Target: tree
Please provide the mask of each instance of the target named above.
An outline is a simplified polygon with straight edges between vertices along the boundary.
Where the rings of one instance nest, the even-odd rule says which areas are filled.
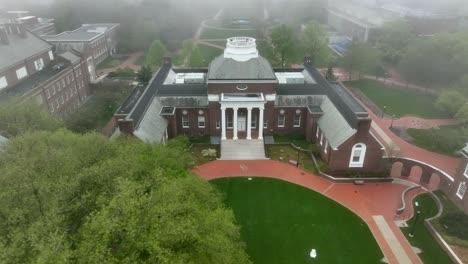
[[[295,53],[295,43],[296,43],[292,29],[284,24],[280,24],[282,25],[277,26],[272,29],[271,36],[271,40],[269,44],[271,47],[274,57],[274,62],[278,64],[281,67],[286,67],[288,63],[291,63],[294,57]]]
[[[197,47],[199,46],[194,46],[190,55],[189,64],[192,67],[201,67],[205,66],[205,62],[202,54],[201,53],[199,48]]]
[[[319,24],[313,21],[309,21],[306,25],[301,35],[301,44],[306,56],[310,57],[313,64],[318,64],[318,61],[320,61],[327,64],[330,59],[329,56],[330,56],[328,46],[328,38],[325,32],[321,28]]]
[[[143,83],[147,83],[151,80],[152,76],[152,72],[150,67],[146,65],[143,65],[140,70],[139,72],[138,70],[137,77],[138,81]]]
[[[152,263],[249,263],[244,244],[240,240],[239,228],[235,225],[233,213],[225,208],[220,195],[208,182],[190,174],[188,170],[194,163],[188,150],[188,139],[183,137],[171,140],[165,145],[148,145],[134,139],[128,138],[111,141],[97,133],[75,134],[65,130],[53,132],[30,132],[9,141],[0,157],[0,237],[0,262],[5,263]]]
[[[14,137],[25,133],[32,130],[42,130],[53,131],[63,126],[63,124],[59,117],[52,115],[34,101],[30,100],[23,101],[17,98],[13,98],[0,104],[0,135],[7,137]]]
[[[169,53],[163,43],[159,40],[154,40],[149,49],[146,59],[146,65],[153,67],[153,68],[161,66],[163,62],[163,58]]]
[[[441,93],[438,98],[436,102],[436,105],[440,110],[445,111],[454,115],[456,114],[465,103],[467,99],[463,94],[458,91],[454,89],[450,90],[448,90]]]
[[[348,71],[349,75],[349,79],[351,80],[351,75],[355,72],[359,73],[359,78],[362,73],[368,72],[372,70],[377,64],[379,59],[379,55],[377,51],[368,44],[364,43],[353,42],[347,50],[346,50],[341,62],[343,67]]]
[[[377,40],[377,47],[382,55],[383,59],[393,64],[397,64],[407,51],[408,46],[414,37],[410,30],[408,23],[401,21],[386,23],[379,32],[379,36]]]
[[[460,120],[464,125],[468,124],[468,103],[465,103],[458,111],[455,116],[458,120]]]
[[[331,66],[329,66],[325,75],[325,78],[329,81],[336,81],[337,79],[338,78],[334,75],[333,71],[333,67]]]

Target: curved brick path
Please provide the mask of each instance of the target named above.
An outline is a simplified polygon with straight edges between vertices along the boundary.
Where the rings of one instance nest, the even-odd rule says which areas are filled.
[[[97,73],[98,75],[115,71],[115,70],[120,69],[129,68],[135,71],[136,71],[140,70],[141,66],[135,64],[135,63],[140,57],[144,55],[144,51],[139,51],[131,54],[130,53],[128,59],[123,62],[119,65],[111,68],[108,68],[97,70]]]
[[[275,178],[291,182],[300,185],[318,192],[342,204],[357,214],[366,222],[389,262],[390,263],[401,263],[395,255],[388,244],[373,218],[373,216],[382,215],[386,221],[412,263],[422,263],[400,230],[394,223],[396,209],[399,207],[401,194],[406,187],[398,184],[388,183],[375,183],[362,185],[346,184],[336,184],[310,173],[301,170],[293,166],[288,164],[270,160],[254,161],[222,161],[218,160],[194,168],[192,172],[208,180],[218,178],[233,176],[259,176]]]

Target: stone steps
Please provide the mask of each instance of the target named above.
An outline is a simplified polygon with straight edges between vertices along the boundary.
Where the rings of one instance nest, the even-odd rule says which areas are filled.
[[[265,156],[264,144],[263,140],[254,139],[252,140],[225,140],[221,141],[221,156],[220,160],[263,160],[267,159]]]

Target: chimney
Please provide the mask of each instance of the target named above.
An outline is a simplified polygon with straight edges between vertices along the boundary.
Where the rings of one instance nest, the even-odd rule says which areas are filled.
[[[163,63],[164,65],[168,64],[172,64],[172,60],[171,57],[164,57],[163,59]]]
[[[0,43],[3,45],[8,45],[9,43],[8,35],[6,30],[7,29],[2,27],[1,29],[0,27]]]

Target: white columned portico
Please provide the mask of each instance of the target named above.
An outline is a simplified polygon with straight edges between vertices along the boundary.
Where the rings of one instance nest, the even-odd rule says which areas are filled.
[[[249,140],[251,139],[251,128],[252,112],[252,107],[248,107],[247,110],[248,110],[247,121],[247,135],[246,139]]]
[[[258,133],[258,139],[263,139],[263,135],[264,121],[264,107],[260,107],[259,110],[259,121],[258,128],[259,126]]]
[[[237,140],[238,138],[238,109],[239,108],[235,107],[233,109],[233,140]]]
[[[226,140],[226,110],[225,112],[226,108],[225,107],[221,107],[221,119],[222,135],[222,140]]]

